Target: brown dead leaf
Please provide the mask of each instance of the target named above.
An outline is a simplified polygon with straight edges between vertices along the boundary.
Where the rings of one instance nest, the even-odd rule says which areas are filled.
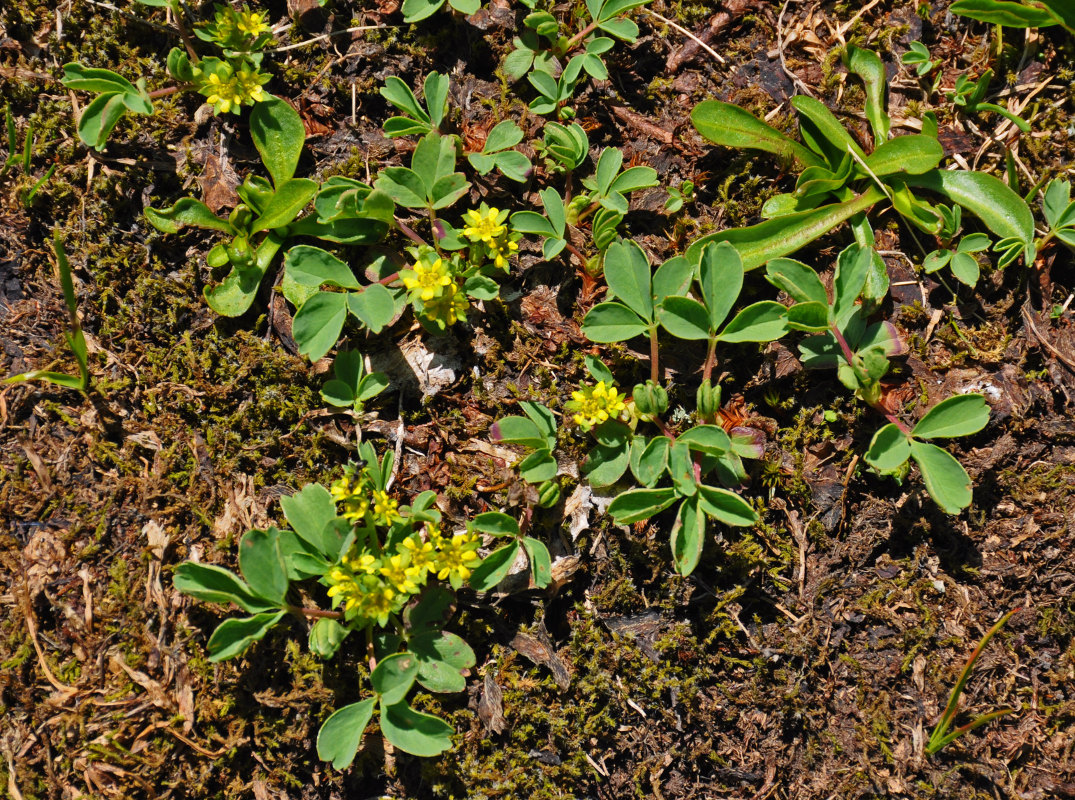
[[[570,684],[570,673],[566,664],[557,654],[547,633],[541,627],[534,631],[536,635],[519,632],[510,643],[514,649],[536,665],[543,666],[549,669],[557,685],[562,691],[567,689]]]
[[[226,150],[221,148],[217,154],[206,148],[203,152],[202,166],[203,170],[198,182],[202,192],[202,200],[210,209],[215,214],[226,208],[233,208],[239,201],[236,189],[240,182],[237,174],[232,167]]]
[[[503,713],[502,691],[490,671],[485,676],[483,685],[478,702],[477,711],[479,718],[486,727],[487,732],[496,733],[501,733],[507,728],[507,723]]]

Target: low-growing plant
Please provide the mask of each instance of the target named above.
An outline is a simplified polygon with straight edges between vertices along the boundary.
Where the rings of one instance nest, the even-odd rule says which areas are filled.
[[[1030,133],[1030,125],[1020,117],[1001,106],[984,100],[989,88],[993,73],[991,69],[987,69],[977,80],[972,79],[969,75],[965,74],[958,77],[952,91],[946,92],[946,96],[960,112],[970,115],[975,115],[984,111],[992,112],[1000,115],[1012,122],[1022,133]]]
[[[78,376],[46,370],[34,370],[5,378],[5,383],[16,383],[28,381],[43,381],[67,388],[75,389],[84,394],[88,393],[91,381],[88,365],[88,349],[78,313],[78,305],[73,283],[71,267],[58,229],[53,235],[53,245],[59,279],[66,306],[69,312],[70,330],[64,332],[64,337],[76,361],[79,371]]]
[[[948,702],[940,718],[936,724],[924,749],[927,754],[934,755],[959,737],[998,718],[1018,711],[1013,708],[999,710],[979,716],[968,723],[953,730],[949,730],[958,711],[959,701],[977,660],[990,640],[1020,608],[1016,608],[1006,613],[987,631],[970,656],[951,694]]]
[[[961,15],[984,22],[1015,28],[1038,28],[1060,25],[1070,32],[1075,34],[1075,10],[1067,0],[1022,0],[1018,2],[1011,0],[957,0],[950,7],[951,13]]]

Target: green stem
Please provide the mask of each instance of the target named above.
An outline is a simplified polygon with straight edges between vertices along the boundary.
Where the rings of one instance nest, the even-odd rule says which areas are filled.
[[[649,330],[650,348],[650,368],[651,380],[655,383],[660,383],[659,366],[659,356],[657,332],[657,325],[652,325]]]
[[[889,422],[893,424],[905,435],[910,437],[912,432],[899,418],[890,412],[877,402],[872,402],[865,398],[861,398],[873,409],[884,416]],[[842,333],[834,323],[830,327],[830,331],[836,339],[841,349],[843,355],[849,366],[854,364],[854,354]]]
[[[596,19],[574,36],[569,39],[565,45],[561,55],[566,55],[576,48],[586,36],[595,30],[599,26]]]
[[[710,381],[716,363],[715,354],[717,340],[715,336],[711,335],[708,341],[706,358],[703,369],[703,381]]]

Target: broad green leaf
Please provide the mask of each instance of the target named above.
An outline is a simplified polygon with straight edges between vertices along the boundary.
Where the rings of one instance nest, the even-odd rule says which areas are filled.
[[[710,331],[709,326],[710,318],[705,306],[690,298],[684,297],[670,296],[665,298],[657,309],[657,316],[661,326],[672,335],[678,338],[688,340],[702,340],[708,338]]]
[[[594,18],[600,22],[605,22],[632,9],[646,5],[651,0],[607,0],[601,9],[600,16]]]
[[[957,514],[972,502],[971,480],[965,470],[955,458],[945,450],[933,444],[911,440],[911,456],[919,466],[928,492],[941,508],[948,514]]]
[[[887,77],[885,68],[880,58],[875,52],[849,44],[844,53],[844,60],[849,70],[859,76],[863,81],[866,92],[865,112],[874,136],[875,148],[888,140],[890,126],[890,120],[884,109],[886,82]]]
[[[511,215],[511,223],[513,230],[526,234],[532,234],[550,237],[558,235],[552,223],[542,215],[532,211],[519,211]]]
[[[822,166],[824,162],[820,157],[736,105],[710,99],[698,104],[691,113],[692,124],[704,138],[718,145],[738,149],[756,149],[771,153],[787,161],[798,160],[804,165]]]
[[[1075,7],[1073,7],[1069,0],[1036,0],[1035,5],[1047,9],[1055,18],[1057,22],[1067,29],[1070,33],[1075,33]]]
[[[827,305],[819,302],[796,303],[787,310],[787,325],[790,330],[796,330],[812,332],[820,332],[828,329],[828,315],[829,309]]]
[[[334,769],[343,770],[350,766],[356,754],[364,732],[373,715],[377,698],[369,698],[360,702],[344,706],[333,713],[320,728],[316,743],[318,757],[324,761],[331,761]]]
[[[330,253],[320,248],[306,245],[298,245],[291,248],[284,257],[285,271],[299,285],[317,288],[324,284],[327,284],[349,289],[360,289],[361,285],[349,266]]]
[[[581,327],[583,334],[593,342],[604,343],[625,341],[647,332],[647,324],[631,309],[617,302],[605,302],[594,306],[585,316]]]
[[[584,355],[584,361],[587,371],[594,380],[599,381],[603,381],[607,386],[611,386],[615,384],[615,379],[612,373],[607,366],[597,357],[591,354]]]
[[[592,450],[583,467],[583,472],[593,487],[601,487],[613,484],[623,475],[629,466],[630,451],[625,442],[618,445],[599,445]]]
[[[432,208],[436,210],[447,208],[467,194],[471,185],[462,173],[453,173],[436,180],[430,191],[430,197],[432,201]]]
[[[741,257],[734,247],[726,241],[707,245],[702,251],[698,269],[698,280],[703,300],[709,315],[709,330],[716,331],[724,321],[737,300],[742,288],[744,277],[744,270]]]
[[[868,209],[886,196],[877,187],[871,186],[861,195],[845,203],[837,203],[820,207],[816,209],[773,219],[745,228],[736,228],[703,237],[692,244],[686,252],[686,257],[694,263],[699,262],[703,248],[709,243],[726,241],[732,244],[739,253],[745,270],[749,271],[763,265],[769,260],[790,254],[827,233],[859,212]]]
[[[823,153],[831,169],[839,165],[849,151],[864,160],[865,154],[860,146],[850,135],[847,130],[824,104],[814,98],[803,95],[797,95],[791,99],[791,105],[799,112],[801,133],[808,146],[816,152]]]
[[[943,148],[937,139],[921,134],[914,134],[895,138],[885,142],[878,147],[866,158],[865,163],[877,177],[884,177],[900,172],[911,174],[922,174],[936,167],[944,156]]]
[[[702,511],[727,525],[739,527],[748,527],[757,523],[758,515],[749,504],[737,494],[725,489],[701,485],[699,489],[699,506]]]
[[[499,548],[483,558],[480,564],[472,570],[470,581],[470,586],[476,590],[485,592],[493,590],[507,575],[517,558],[520,545],[517,539]]]
[[[671,440],[665,436],[657,436],[639,448],[636,457],[633,443],[632,448],[631,471],[642,485],[652,488],[667,468],[668,456]],[[635,442],[640,442],[642,437],[636,437]]]
[[[292,333],[300,353],[315,362],[324,357],[339,339],[348,309],[348,295],[342,293],[326,292],[319,292],[303,304],[294,317]]]
[[[444,4],[445,0],[404,0],[401,10],[404,16],[404,22],[409,23],[417,22],[430,16]]]
[[[898,468],[907,461],[910,455],[911,440],[894,424],[889,423],[877,431],[872,438],[869,448],[864,457],[865,461],[880,472],[890,472]]]
[[[450,749],[453,729],[442,720],[432,715],[416,711],[404,702],[389,706],[382,706],[380,723],[382,731],[386,739],[399,749],[416,756],[431,757]]]
[[[239,655],[254,642],[259,640],[285,616],[285,611],[261,613],[248,618],[228,619],[221,623],[212,634],[207,644],[210,663],[226,660]]]
[[[548,449],[540,449],[523,459],[518,465],[520,476],[529,483],[539,483],[555,478],[558,470],[558,464]]]
[[[608,512],[617,524],[625,525],[648,519],[668,507],[675,501],[677,496],[674,489],[669,487],[654,489],[634,489],[618,495],[611,503],[608,508]],[[664,451],[667,456],[667,443]]]
[[[552,579],[551,557],[546,545],[542,542],[531,537],[523,537],[522,544],[527,554],[531,573],[536,587],[541,588],[548,586]]]
[[[957,279],[964,284],[970,287],[974,287],[980,276],[980,268],[977,260],[970,254],[963,252],[958,252],[953,255],[950,265],[950,270]]]
[[[255,613],[275,608],[274,604],[262,598],[257,597],[243,580],[228,570],[213,565],[203,564],[187,561],[177,566],[173,574],[173,585],[179,591],[202,601],[222,604],[233,603],[249,613]]]
[[[615,297],[647,322],[654,322],[654,301],[650,275],[649,260],[641,247],[631,241],[615,242],[606,251],[604,265],[604,274],[605,280]]]
[[[417,100],[409,86],[397,76],[392,75],[385,78],[384,84],[378,93],[395,106],[415,119],[428,124],[431,123],[430,116]]]
[[[523,130],[513,120],[503,120],[490,130],[487,136],[482,152],[489,153],[513,147],[523,139]]]
[[[929,189],[942,195],[974,214],[999,238],[1013,237],[1026,244],[1034,241],[1034,222],[1032,213],[1024,200],[1002,181],[986,173],[971,171],[934,170],[919,176],[906,176],[906,183],[911,186]]]
[[[600,155],[596,166],[594,180],[599,195],[609,195],[612,184],[617,175],[622,164],[623,154],[618,148],[605,148]]]
[[[428,74],[423,83],[424,100],[429,114],[428,118],[431,122],[434,128],[439,128],[447,110],[447,101],[450,81],[447,75],[433,71]],[[459,0],[452,0],[451,5],[460,11]],[[477,8],[477,3],[468,0],[468,5],[473,5],[473,10],[466,13],[473,13]]]
[[[541,199],[548,219],[551,224],[556,235],[562,237],[566,229],[566,211],[563,200],[557,191],[551,188],[548,188],[538,193]]]
[[[77,61],[63,65],[64,76],[60,82],[69,89],[99,93],[137,94],[138,90],[131,82],[117,73],[106,69],[86,67]]]
[[[698,485],[695,470],[695,466],[692,460],[688,443],[679,438],[672,445],[669,450],[668,467],[668,472],[673,482],[676,494],[682,497],[689,497],[696,494]]]
[[[287,571],[279,541],[280,531],[273,527],[266,530],[252,529],[242,537],[239,547],[239,564],[243,577],[255,594],[277,603],[283,603],[289,584]]]
[[[496,154],[493,158],[496,168],[508,179],[521,183],[527,180],[533,168],[529,159],[523,154],[514,150],[507,150]]]
[[[205,287],[203,293],[210,307],[219,314],[229,317],[241,316],[250,308],[264,275],[283,242],[282,238],[275,232],[270,232],[257,247],[254,265],[246,267],[233,266],[232,272],[216,287]]]
[[[963,394],[947,398],[931,408],[913,428],[912,435],[921,439],[947,438],[970,435],[979,431],[988,423],[990,413],[984,397],[979,394]]]
[[[684,256],[676,256],[667,260],[654,272],[652,280],[652,295],[655,304],[659,304],[665,298],[671,296],[685,296],[688,292],[694,275],[694,267]]]
[[[510,516],[499,512],[485,512],[475,516],[473,520],[473,526],[476,530],[498,536],[518,536],[520,532],[518,522]]]
[[[383,124],[383,128],[387,137],[392,138],[413,135],[423,135],[432,130],[431,126],[428,122],[417,121],[408,117],[401,116],[388,118]]]
[[[1018,28],[1043,27],[1054,25],[1056,21],[1046,9],[1007,0],[957,0],[950,7],[951,12],[984,22]]]
[[[189,197],[181,199],[168,209],[145,208],[145,217],[156,228],[164,233],[173,234],[178,233],[181,228],[187,225],[230,233],[234,232],[228,220],[218,217],[201,201]]]
[[[412,636],[408,642],[408,648],[418,661],[417,682],[430,691],[441,693],[464,691],[466,684],[463,671],[473,667],[476,662],[474,653],[464,640],[457,635],[446,631],[435,630]]]
[[[279,187],[294,176],[305,140],[305,128],[299,115],[286,101],[270,96],[266,100],[256,103],[251,110],[249,122],[250,134],[266,168],[272,177],[274,186]]]
[[[346,295],[347,309],[368,328],[374,333],[378,333],[391,322],[396,312],[395,300],[391,292],[385,287],[378,283],[367,285],[362,292],[351,292]]]
[[[340,542],[335,533],[327,529],[328,524],[336,517],[336,507],[331,495],[325,487],[319,484],[309,484],[293,495],[281,497],[281,506],[288,523],[298,536],[330,560],[334,560],[339,550]]]
[[[546,407],[538,403],[527,401],[519,401],[519,405],[527,416],[536,424],[546,438],[547,448],[551,450],[555,447],[557,423],[555,415]],[[610,376],[609,385],[613,383]]]
[[[403,700],[412,687],[419,670],[418,660],[412,653],[395,653],[382,659],[373,670],[370,676],[374,691],[379,695],[382,705],[388,706],[393,705]]]
[[[477,12],[480,8],[480,0],[448,0],[450,6],[456,11],[464,15],[468,16]]]
[[[658,176],[655,169],[645,166],[635,166],[623,171],[613,181],[609,189],[609,194],[626,194],[644,188],[658,186]]]
[[[691,428],[684,432],[676,439],[676,443],[682,443],[692,450],[710,455],[721,455],[731,449],[731,442],[729,436],[719,425],[700,425]]]
[[[404,167],[389,167],[382,170],[375,182],[376,188],[390,197],[397,203],[407,208],[417,209],[427,207],[426,186],[422,179],[414,170]]]
[[[508,416],[497,421],[490,427],[490,435],[493,440],[539,449],[545,448],[547,444],[544,436],[534,421],[525,417],[517,416]]]
[[[723,328],[718,339],[723,342],[769,342],[780,338],[788,332],[787,308],[773,301],[760,301],[743,309]]]
[[[676,521],[671,532],[671,547],[676,571],[683,575],[690,575],[698,564],[703,549],[706,529],[706,518],[699,508],[700,502],[698,497],[692,497],[684,500],[680,506]]]
[[[868,276],[872,250],[853,243],[838,255],[836,272],[833,281],[833,292],[834,296],[833,311],[837,326],[843,330],[849,316],[855,309],[855,301],[859,296]]]
[[[110,93],[99,95],[83,110],[78,123],[77,132],[82,142],[88,146],[100,151],[106,146],[108,137],[115,126],[125,113],[125,105],[123,101],[123,95]]]
[[[251,233],[281,227],[291,222],[313,198],[318,190],[318,183],[308,179],[289,179],[281,184],[264,209],[263,214],[253,222]]]
[[[771,284],[784,291],[798,303],[816,302],[824,305],[828,305],[828,297],[823,283],[815,270],[799,261],[784,258],[770,260],[766,266],[766,278]]]
[[[634,42],[638,37],[639,33],[639,29],[636,23],[629,19],[623,18],[607,20],[598,25],[599,29],[615,37],[628,42]]]

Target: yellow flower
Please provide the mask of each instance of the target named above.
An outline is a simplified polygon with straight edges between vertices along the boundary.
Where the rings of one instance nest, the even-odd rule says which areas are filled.
[[[471,209],[463,213],[463,220],[465,224],[462,234],[473,242],[482,242],[488,244],[506,232],[506,227],[503,223],[507,216],[507,211],[501,211],[495,208],[489,208],[484,202],[478,210]]]
[[[266,15],[262,13],[249,11],[244,9],[244,11],[238,14],[235,23],[236,28],[242,33],[252,38],[256,38],[259,34],[269,32],[271,29],[266,20]]]
[[[432,542],[424,542],[415,534],[404,540],[401,545],[407,552],[412,569],[422,573],[422,579],[427,573],[435,571],[435,551]],[[422,580],[417,576],[415,580]]]
[[[240,99],[241,103],[251,104],[265,100],[266,96],[262,86],[270,77],[255,70],[240,69],[236,76]]]
[[[207,101],[215,107],[220,113],[227,113],[235,107],[236,111],[241,104],[241,92],[233,76],[223,80],[218,74],[214,73],[209,75],[206,85],[204,89],[207,93]]]
[[[410,566],[408,555],[390,555],[385,566],[380,569],[380,574],[395,591],[401,594],[413,594],[417,592],[419,587],[415,580],[417,571]]]
[[[594,426],[621,415],[626,410],[625,395],[618,393],[614,387],[606,386],[604,381],[599,381],[595,387],[583,386],[572,394],[572,400],[566,403],[564,407],[567,412],[574,412],[573,421],[584,431],[588,431]]]
[[[442,322],[445,326],[449,326],[457,322],[465,320],[465,313],[469,307],[469,303],[464,292],[460,291],[454,283],[449,285],[441,295],[425,303],[423,310],[424,315],[429,319]]]
[[[415,263],[412,269],[400,271],[400,276],[407,290],[416,294],[424,302],[428,302],[441,295],[452,282],[451,272],[440,257],[431,263],[420,257]]]
[[[519,249],[518,243],[509,239],[504,238],[495,240],[489,244],[489,252],[496,267],[505,270],[509,267],[508,259]]]
[[[376,524],[382,526],[387,527],[393,524],[394,522],[403,519],[398,510],[398,501],[392,498],[384,492],[379,490],[374,490],[372,494],[373,504],[373,513]]]
[[[356,480],[352,469],[330,485],[330,493],[335,503],[341,507],[341,516],[356,524],[362,522],[370,510],[371,502],[371,488],[365,475],[359,475]]]
[[[389,615],[397,610],[398,600],[397,594],[393,588],[383,583],[364,594],[357,606],[361,615],[366,618],[374,621],[382,627],[387,625]]]
[[[440,539],[439,546],[435,561],[435,567],[437,571],[437,578],[441,580],[449,579],[452,585],[457,588],[470,576],[474,562],[478,560],[477,549],[480,543],[476,533],[457,533],[449,540]]]

